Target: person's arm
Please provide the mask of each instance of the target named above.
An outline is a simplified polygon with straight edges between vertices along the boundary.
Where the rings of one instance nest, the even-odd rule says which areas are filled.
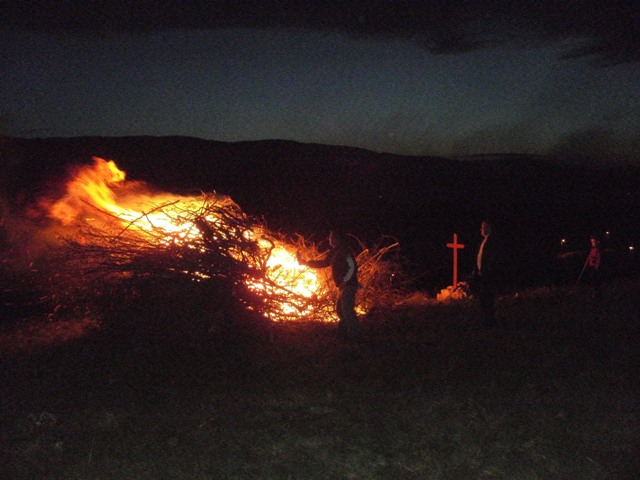
[[[326,255],[324,258],[315,260],[306,260],[302,258],[301,253],[297,251],[296,258],[299,264],[307,266],[313,268],[321,268],[328,267],[331,263],[331,255]]]
[[[356,264],[355,260],[352,255],[347,255],[345,259],[347,267],[344,275],[341,280],[341,284],[344,285],[352,278],[355,273],[356,269]]]

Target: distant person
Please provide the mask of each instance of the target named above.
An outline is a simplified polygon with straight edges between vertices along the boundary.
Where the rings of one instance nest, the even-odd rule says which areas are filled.
[[[359,287],[357,273],[358,267],[354,256],[349,247],[347,239],[341,234],[332,231],[329,236],[329,241],[331,248],[324,258],[315,260],[304,260],[298,251],[297,256],[298,263],[313,268],[320,268],[331,267],[333,280],[338,290],[338,295],[335,306],[335,310],[339,319],[338,332],[341,337],[352,339],[360,339],[362,335],[360,324],[355,311],[355,304],[356,294]]]
[[[588,283],[593,287],[595,297],[601,297],[601,279],[600,275],[601,259],[600,245],[597,237],[591,235],[590,240],[590,249],[584,266],[583,271]]]
[[[487,219],[481,222],[481,228],[480,232],[483,239],[480,244],[478,249],[475,266],[472,274],[471,283],[472,291],[478,298],[483,317],[484,324],[488,327],[495,327],[497,323],[495,312],[495,301],[497,286],[501,272],[501,267],[503,260],[501,257],[502,253],[494,234],[492,225]]]

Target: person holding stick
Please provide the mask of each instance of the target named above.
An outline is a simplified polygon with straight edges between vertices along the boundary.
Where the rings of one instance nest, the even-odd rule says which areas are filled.
[[[601,288],[600,275],[601,257],[599,241],[597,237],[592,235],[590,238],[590,249],[586,260],[578,281],[578,283],[583,274],[586,276],[588,284],[592,286],[594,290],[594,294],[597,298],[601,298]]]
[[[332,230],[329,236],[329,243],[331,248],[324,258],[313,260],[305,260],[298,251],[296,257],[299,264],[314,268],[320,268],[331,267],[333,279],[338,291],[335,307],[336,313],[339,319],[338,332],[340,336],[351,339],[361,339],[362,333],[359,320],[355,312],[355,304],[356,294],[359,286],[357,274],[357,264],[354,256],[349,247],[346,237]]]

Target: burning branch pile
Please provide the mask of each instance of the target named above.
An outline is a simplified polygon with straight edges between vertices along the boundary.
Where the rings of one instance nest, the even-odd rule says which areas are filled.
[[[84,287],[98,280],[114,282],[127,279],[187,278],[195,284],[220,283],[244,306],[274,321],[333,321],[333,286],[328,279],[328,272],[312,270],[297,263],[295,253],[299,250],[307,256],[318,256],[317,246],[308,244],[301,236],[289,243],[282,236],[269,232],[264,223],[247,215],[228,197],[215,194],[204,194],[198,197],[181,197],[169,194],[150,193],[138,183],[124,184],[124,174],[111,162],[95,158],[93,168],[85,167],[69,182],[65,196],[49,206],[50,215],[64,225],[62,247],[57,258],[58,280],[67,285],[80,282]],[[390,282],[399,272],[398,262],[387,259],[398,243],[389,243],[368,249],[361,245],[359,278],[363,287],[359,303],[364,310],[391,299],[397,292]]]

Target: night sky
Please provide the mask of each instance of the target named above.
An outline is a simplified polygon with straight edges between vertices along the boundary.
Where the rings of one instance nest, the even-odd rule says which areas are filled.
[[[373,1],[348,2],[254,1],[185,2],[177,1],[0,1],[0,135],[24,137],[179,135],[222,141],[274,139],[358,147],[389,153],[451,156],[488,153],[523,153],[583,158],[601,162],[640,162],[640,2],[601,1],[463,2]]]

